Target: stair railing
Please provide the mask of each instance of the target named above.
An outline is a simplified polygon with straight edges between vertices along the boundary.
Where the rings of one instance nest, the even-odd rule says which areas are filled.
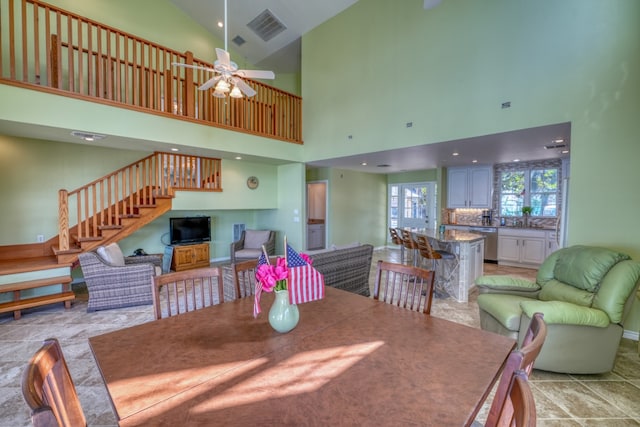
[[[77,242],[101,239],[101,230],[123,228],[123,219],[137,216],[141,207],[154,207],[156,198],[173,196],[175,190],[202,191],[222,191],[221,182],[221,159],[157,152],[72,191],[59,190],[59,251],[71,250],[72,232]]]
[[[136,110],[264,136],[289,142],[302,143],[302,98],[254,80],[245,79],[258,92],[253,98],[213,98],[210,90],[201,91],[197,88],[212,77],[211,72],[173,66],[174,62],[213,68],[213,64],[194,58],[190,52],[182,53],[37,0],[1,0],[3,10],[0,22],[0,82]]]

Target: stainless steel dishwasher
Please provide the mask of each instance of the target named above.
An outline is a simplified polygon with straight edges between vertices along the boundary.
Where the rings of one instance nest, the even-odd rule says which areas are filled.
[[[469,231],[474,233],[481,234],[485,236],[484,249],[484,261],[497,263],[498,232],[496,227],[473,227],[473,226],[469,228]]]

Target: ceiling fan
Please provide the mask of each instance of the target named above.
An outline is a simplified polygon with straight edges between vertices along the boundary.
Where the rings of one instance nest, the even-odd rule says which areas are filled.
[[[173,65],[183,67],[213,72],[214,76],[197,88],[204,91],[214,86],[213,97],[224,98],[228,92],[230,97],[241,98],[243,94],[249,97],[256,95],[256,91],[241,79],[243,78],[270,79],[275,79],[274,71],[260,70],[245,70],[239,69],[236,63],[230,60],[227,41],[228,37],[227,16],[227,0],[224,0],[224,25],[225,33],[224,37],[225,49],[215,48],[217,59],[214,63],[214,67],[210,68],[180,63],[173,63]]]

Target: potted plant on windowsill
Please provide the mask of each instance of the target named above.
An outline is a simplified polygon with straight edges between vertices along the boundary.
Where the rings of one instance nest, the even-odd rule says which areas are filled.
[[[524,220],[524,227],[528,227],[528,222],[530,215],[532,211],[532,207],[530,206],[523,206],[522,208],[522,212]]]

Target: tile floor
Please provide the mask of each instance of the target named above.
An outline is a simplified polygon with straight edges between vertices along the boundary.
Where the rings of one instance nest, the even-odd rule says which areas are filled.
[[[26,361],[39,347],[43,339],[53,335],[61,341],[89,426],[116,426],[117,422],[110,406],[107,393],[89,350],[87,337],[153,320],[152,306],[135,307],[92,313],[86,313],[86,302],[79,299],[68,312],[58,305],[26,311],[20,320],[14,321],[10,315],[0,315],[0,427],[30,426],[28,409],[23,401],[20,388],[21,375]],[[623,339],[614,371],[608,374],[586,376],[557,374],[534,370],[531,379],[537,407],[539,426],[640,426],[640,359],[636,342]],[[473,291],[469,303],[459,303],[450,299],[433,299],[432,315],[479,328],[479,319]],[[500,267],[493,264],[485,264],[485,274],[506,274],[529,278],[535,275],[535,270]],[[378,259],[399,262],[399,251],[394,249],[375,250],[372,272]],[[478,417],[478,421],[484,421],[491,399],[491,395]],[[375,278],[372,273],[370,283]]]

